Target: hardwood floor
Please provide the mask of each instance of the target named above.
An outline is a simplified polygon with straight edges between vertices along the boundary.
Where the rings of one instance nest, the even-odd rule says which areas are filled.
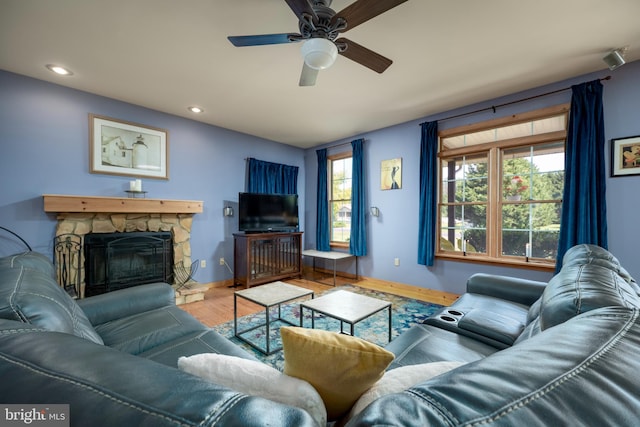
[[[181,305],[180,307],[191,314],[204,324],[211,327],[234,319],[233,296],[234,292],[244,288],[215,287],[206,291],[204,300]],[[357,281],[349,279],[349,283],[356,286],[399,295],[406,297],[447,306],[457,299],[458,295],[391,282],[368,278],[362,278]],[[287,283],[313,290],[316,295],[333,288],[333,286],[321,284],[317,282],[303,279],[286,280]],[[243,299],[238,299],[238,311],[240,317],[263,309],[262,307]]]

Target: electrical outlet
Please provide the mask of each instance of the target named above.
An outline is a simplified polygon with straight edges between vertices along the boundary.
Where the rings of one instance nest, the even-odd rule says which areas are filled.
[[[200,261],[200,267],[202,268],[206,268],[206,259],[205,261],[204,259]]]
[[[223,266],[225,265],[225,261],[224,257],[221,257],[219,260],[219,265]]]
[[[395,266],[399,266],[400,264],[400,260],[399,258],[395,258],[394,260],[394,264]]]

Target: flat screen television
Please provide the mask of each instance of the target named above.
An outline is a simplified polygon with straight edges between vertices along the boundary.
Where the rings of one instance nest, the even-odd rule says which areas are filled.
[[[298,207],[298,194],[273,194],[251,193],[239,193],[239,230],[248,233],[273,232],[288,232],[297,231],[299,226]]]

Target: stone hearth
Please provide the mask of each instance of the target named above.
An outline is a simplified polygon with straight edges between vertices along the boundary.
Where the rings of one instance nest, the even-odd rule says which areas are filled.
[[[95,213],[60,213],[57,218],[56,237],[68,233],[78,235],[82,237],[90,233],[124,233],[137,231],[146,232],[154,232],[163,231],[172,232],[174,257],[173,261],[174,271],[174,277],[180,277],[175,270],[184,268],[189,269],[191,265],[191,254],[190,237],[192,222],[192,214],[123,214]],[[80,275],[81,285],[81,294],[84,295],[84,269],[81,269]],[[79,259],[80,265],[84,265],[84,259]]]
[[[174,278],[185,277],[178,270],[189,271],[192,262],[190,240],[193,215],[202,211],[202,202],[186,201],[173,201],[150,199],[106,198],[71,196],[55,196],[45,195],[45,212],[57,212],[56,237],[69,233],[83,237],[90,233],[104,233],[153,232],[163,231],[172,232],[174,260],[173,258]],[[177,295],[177,302],[189,302],[203,299],[202,289],[183,289]],[[79,258],[72,261],[72,268],[80,268],[80,281],[81,295],[84,295],[84,265],[83,252]]]

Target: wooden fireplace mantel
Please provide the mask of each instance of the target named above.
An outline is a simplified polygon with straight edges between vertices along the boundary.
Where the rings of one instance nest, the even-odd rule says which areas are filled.
[[[44,194],[44,212],[67,213],[75,213],[79,212],[88,213],[190,213],[194,214],[203,212],[203,201],[155,199],[141,198],[111,197],[88,196],[56,195]]]

